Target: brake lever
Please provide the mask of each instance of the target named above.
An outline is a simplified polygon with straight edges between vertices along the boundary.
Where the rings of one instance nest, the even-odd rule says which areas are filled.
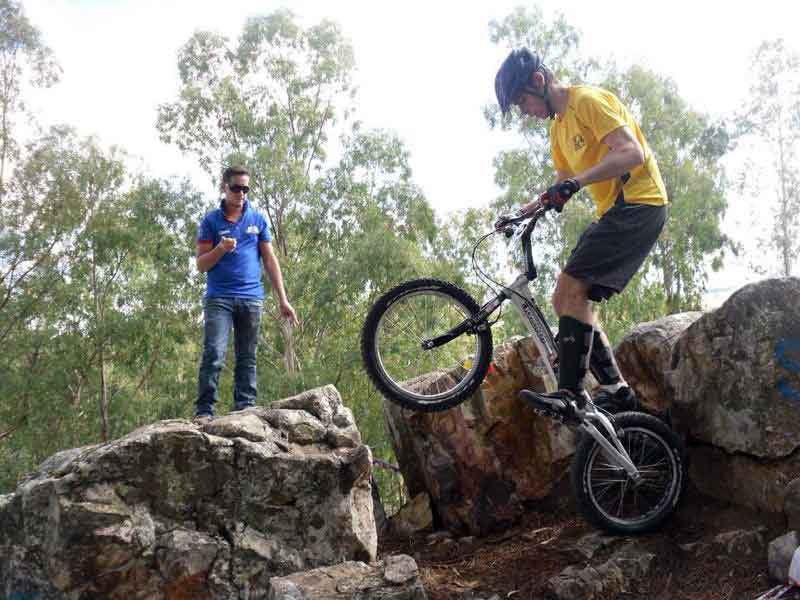
[[[518,221],[531,215],[518,211],[512,212],[514,213],[499,216],[494,224],[495,231],[506,233],[506,229],[509,225],[513,225]]]
[[[495,231],[500,232],[504,232],[510,223],[512,219],[510,215],[501,215],[495,220],[494,227]]]

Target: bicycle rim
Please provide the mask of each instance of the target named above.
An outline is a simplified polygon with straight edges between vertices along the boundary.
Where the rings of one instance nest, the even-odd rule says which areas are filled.
[[[624,429],[620,440],[644,480],[635,487],[625,471],[612,464],[597,444],[593,447],[586,469],[588,498],[607,521],[628,527],[634,527],[647,523],[662,513],[666,506],[674,502],[680,486],[680,467],[668,442],[655,432],[646,428],[633,426]]]
[[[436,337],[448,331],[470,316],[470,310],[450,295],[432,290],[421,290],[406,294],[398,298],[385,310],[378,323],[375,341],[377,364],[384,374],[386,383],[404,396],[419,402],[437,402],[456,395],[470,385],[479,367],[480,340],[478,336],[465,333],[441,346],[428,350],[422,349],[422,341]]]

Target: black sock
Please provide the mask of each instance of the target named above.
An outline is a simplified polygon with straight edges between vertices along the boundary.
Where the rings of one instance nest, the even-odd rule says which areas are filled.
[[[590,369],[599,384],[603,386],[611,386],[622,383],[622,377],[615,359],[609,342],[604,332],[598,328],[595,332],[593,344],[590,359]]]
[[[593,334],[593,329],[592,325],[584,323],[572,317],[562,316],[559,320],[559,389],[566,389],[578,394],[583,388],[583,381],[589,365],[589,357],[591,353]]]

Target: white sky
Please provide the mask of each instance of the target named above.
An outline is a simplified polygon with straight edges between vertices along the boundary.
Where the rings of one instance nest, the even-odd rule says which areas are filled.
[[[178,88],[177,49],[198,29],[211,29],[235,39],[248,16],[267,13],[287,5],[305,26],[328,17],[338,22],[355,49],[358,115],[367,126],[394,130],[409,148],[414,178],[441,216],[466,207],[483,207],[499,193],[493,182],[492,160],[499,150],[517,145],[513,135],[488,131],[480,109],[493,100],[494,73],[509,49],[496,47],[488,39],[488,20],[501,19],[522,2],[503,0],[476,2],[404,0],[400,2],[373,1],[295,0],[280,3],[269,0],[21,0],[29,18],[39,28],[65,71],[60,85],[33,97],[31,106],[43,124],[65,123],[75,126],[82,135],[95,134],[104,144],[117,144],[139,158],[150,174],[190,176],[198,189],[215,190],[190,159],[158,140],[155,124],[157,105],[174,100]],[[697,110],[723,117],[742,103],[752,74],[748,70],[750,52],[764,39],[782,37],[797,50],[797,27],[800,22],[800,3],[793,0],[763,0],[755,4],[712,0],[632,1],[542,0],[539,4],[548,18],[560,11],[582,34],[582,50],[604,58],[614,57],[622,67],[636,62],[675,79],[684,98]],[[732,200],[725,228],[732,237],[741,241],[752,230],[751,215],[740,199]],[[724,274],[712,277],[710,288],[737,288],[754,277],[740,262],[727,264]]]

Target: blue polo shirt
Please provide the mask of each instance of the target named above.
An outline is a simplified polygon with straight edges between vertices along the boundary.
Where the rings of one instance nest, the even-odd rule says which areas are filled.
[[[237,242],[235,250],[227,253],[207,273],[207,286],[206,297],[236,297],[262,299],[264,295],[261,272],[259,242],[270,242],[271,238],[267,221],[260,212],[249,207],[249,203],[245,200],[242,214],[236,222],[228,221],[224,215],[222,202],[219,208],[205,215],[198,228],[197,242],[211,242],[215,248],[223,236],[235,238]]]

